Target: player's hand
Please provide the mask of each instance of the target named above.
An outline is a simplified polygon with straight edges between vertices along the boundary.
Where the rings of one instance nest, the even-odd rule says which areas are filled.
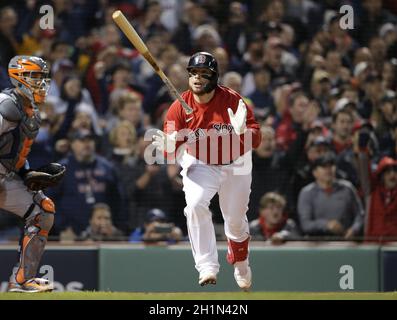
[[[156,135],[153,135],[154,142],[153,140],[152,144],[162,152],[166,151],[167,153],[171,153],[175,151],[176,145],[176,141],[177,131],[174,131],[174,132],[170,134],[166,134],[162,131],[160,130],[156,130]]]
[[[230,121],[237,135],[239,135],[243,134],[246,130],[246,125],[247,109],[245,104],[242,99],[240,99],[236,113],[234,115],[231,108],[227,108],[229,109],[227,110],[229,115]]]

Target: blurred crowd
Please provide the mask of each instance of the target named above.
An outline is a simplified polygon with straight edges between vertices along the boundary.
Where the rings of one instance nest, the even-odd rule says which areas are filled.
[[[68,166],[66,176],[59,187],[46,191],[57,206],[56,223],[49,239],[80,240],[146,240],[147,230],[158,230],[153,239],[181,240],[187,237],[183,209],[185,205],[178,165],[148,165],[143,158],[145,149],[150,142],[143,140],[146,129],[162,127],[162,119],[173,100],[162,81],[122,34],[110,17],[118,8],[126,15],[179,92],[187,89],[187,60],[195,51],[208,51],[218,60],[221,84],[238,91],[253,110],[261,126],[263,141],[253,156],[253,182],[248,215],[253,239],[280,243],[290,240],[315,240],[328,239],[378,241],[397,240],[397,4],[392,0],[358,0],[251,0],[241,1],[189,0],[28,0],[24,1],[0,1],[0,90],[11,86],[7,74],[8,61],[16,54],[37,55],[50,62],[52,80],[47,101],[40,109],[43,122],[29,158],[32,169],[55,160]],[[0,239],[5,241],[19,238],[20,224],[12,215],[0,214]],[[54,29],[40,29],[40,6],[50,4],[54,10]],[[340,19],[347,19],[338,11],[343,4],[351,5],[354,11],[353,29],[341,29]],[[211,207],[221,240],[222,217],[215,197]]]

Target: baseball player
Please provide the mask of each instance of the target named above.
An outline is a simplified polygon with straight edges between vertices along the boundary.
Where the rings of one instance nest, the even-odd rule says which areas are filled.
[[[49,86],[48,69],[46,62],[40,58],[31,56],[16,56],[9,61],[8,72],[11,82],[16,88],[7,89],[0,93],[0,207],[24,219],[25,223],[24,233],[21,239],[19,252],[20,256],[19,261],[12,274],[9,284],[8,291],[13,292],[43,292],[52,290],[52,284],[45,279],[35,278],[47,239],[48,233],[53,225],[55,209],[54,204],[42,191],[45,187],[55,185],[62,176],[65,168],[54,164],[35,170],[31,170],[28,165],[27,158],[32,144],[39,130],[40,120],[38,105],[44,102]]]
[[[189,90],[183,93],[182,97],[193,110],[192,114],[187,115],[179,102],[175,101],[168,110],[164,124],[164,131],[158,130],[154,137],[153,145],[164,151],[168,159],[175,156],[183,142],[185,148],[181,160],[183,182],[186,204],[184,211],[187,221],[188,232],[196,268],[199,273],[199,285],[216,284],[219,266],[214,228],[209,207],[210,201],[217,192],[219,196],[220,206],[223,216],[225,233],[228,239],[227,261],[234,266],[234,277],[239,287],[244,290],[251,288],[252,276],[248,258],[250,240],[248,221],[246,217],[250,193],[252,164],[251,151],[260,144],[261,137],[260,128],[254,117],[252,110],[248,109],[238,93],[226,87],[218,85],[218,70],[216,58],[206,52],[199,52],[190,57],[187,68],[189,76]],[[238,172],[242,162],[247,170]]]

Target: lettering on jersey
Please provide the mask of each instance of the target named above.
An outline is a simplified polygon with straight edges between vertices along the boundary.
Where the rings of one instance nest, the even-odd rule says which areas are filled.
[[[187,139],[187,143],[191,143],[195,141],[199,140],[206,137],[206,135],[203,129],[199,128],[194,131],[192,131],[188,134]]]
[[[231,124],[221,123],[217,123],[213,125],[213,127],[216,131],[218,135],[227,135],[231,134],[233,130],[233,126]]]

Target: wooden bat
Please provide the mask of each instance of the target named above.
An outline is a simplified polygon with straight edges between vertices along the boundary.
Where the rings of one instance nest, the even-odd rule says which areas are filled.
[[[134,46],[152,67],[154,70],[160,77],[167,87],[172,96],[179,101],[187,114],[191,114],[193,111],[191,107],[185,102],[163,71],[158,65],[155,59],[149,51],[147,47],[142,40],[133,27],[128,21],[124,15],[120,10],[116,10],[112,15],[114,21],[127,37]]]

